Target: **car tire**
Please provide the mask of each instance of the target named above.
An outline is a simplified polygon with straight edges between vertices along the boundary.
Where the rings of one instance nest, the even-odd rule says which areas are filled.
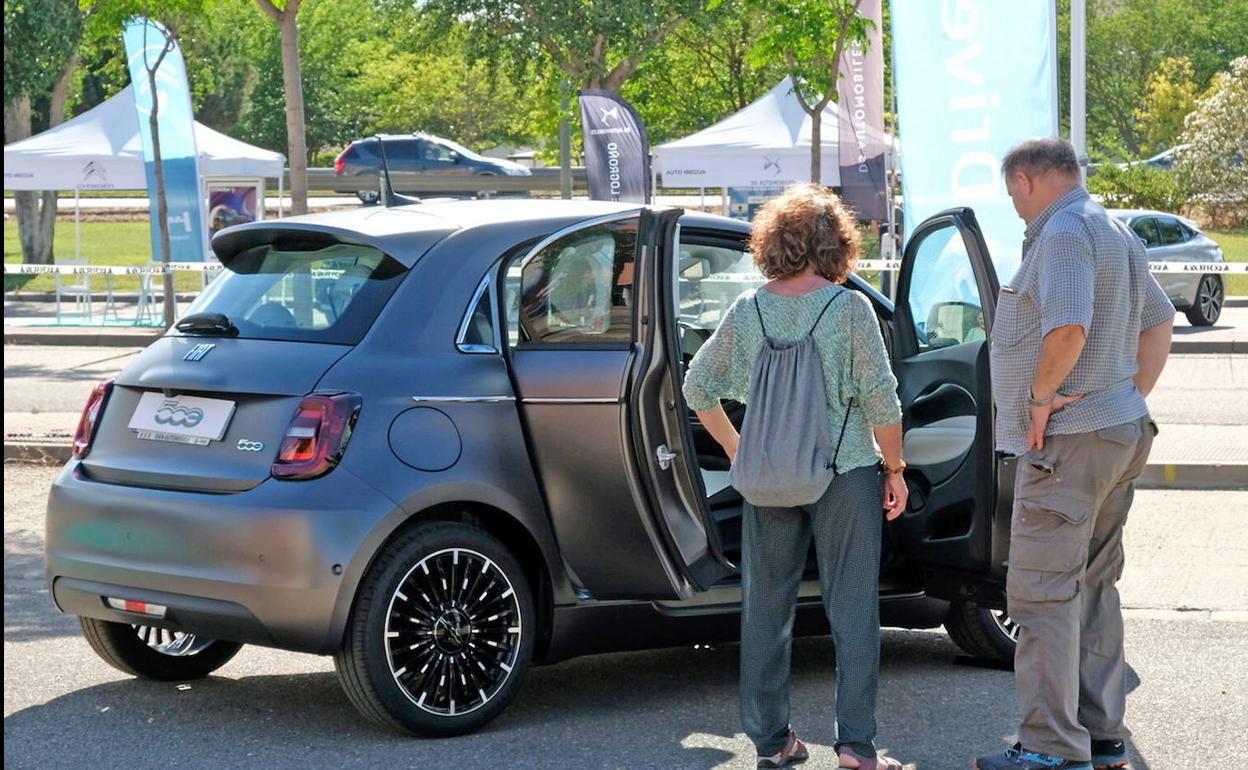
[[[515,697],[529,668],[537,634],[533,594],[519,563],[502,543],[482,529],[459,523],[437,522],[417,525],[383,549],[361,582],[342,646],[333,661],[341,684],[352,703],[373,722],[414,736],[435,737],[459,735],[476,730],[498,716]]]
[[[955,644],[972,657],[995,661],[1009,661],[1013,659],[1017,643],[1018,626],[1002,611],[985,608],[971,602],[955,602],[950,605],[944,626]]]
[[[217,640],[208,640],[180,632],[84,617],[80,617],[79,621],[86,640],[96,654],[113,667],[132,676],[159,681],[182,681],[203,678],[227,663],[243,647],[239,643]]]
[[[1184,312],[1188,320],[1193,326],[1210,326],[1216,323],[1220,315],[1225,296],[1223,284],[1220,276],[1212,275],[1203,275],[1199,283],[1194,304]]]

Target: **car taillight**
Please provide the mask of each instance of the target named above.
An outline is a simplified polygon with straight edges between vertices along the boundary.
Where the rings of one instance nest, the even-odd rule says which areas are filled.
[[[349,144],[336,158],[334,162],[334,168],[335,174],[342,174],[345,169],[345,156],[350,146]]]
[[[75,432],[72,445],[72,454],[75,459],[80,459],[86,456],[90,448],[98,426],[99,420],[113,387],[113,380],[98,383],[93,389],[84,408]]]
[[[351,393],[309,395],[302,400],[288,427],[270,472],[275,478],[293,480],[311,479],[325,474],[339,463],[348,443],[362,404],[361,396]]]

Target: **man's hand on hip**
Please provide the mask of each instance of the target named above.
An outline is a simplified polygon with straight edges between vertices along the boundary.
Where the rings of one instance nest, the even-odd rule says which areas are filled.
[[[1044,436],[1050,416],[1066,406],[1083,398],[1083,395],[1066,395],[1058,393],[1054,397],[1051,403],[1040,406],[1030,406],[1030,422],[1027,439],[1026,450],[1037,449],[1042,450],[1044,446]]]

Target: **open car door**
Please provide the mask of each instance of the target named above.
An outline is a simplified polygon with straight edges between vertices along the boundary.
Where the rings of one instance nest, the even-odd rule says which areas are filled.
[[[970,599],[990,607],[1002,603],[1003,555],[993,551],[1003,532],[1008,540],[1008,504],[1002,522],[997,503],[998,474],[993,439],[994,414],[991,396],[988,343],[999,285],[984,240],[971,209],[948,209],[917,226],[903,253],[893,325],[894,361],[903,413],[904,448],[910,497],[907,512],[890,526],[889,533],[895,551],[928,572],[927,591],[946,599]]]
[[[515,307],[506,308],[512,338],[509,355],[520,411],[561,554],[584,599],[684,599],[731,573],[693,475],[697,471],[691,436],[677,398],[679,366],[674,267],[680,210],[653,211],[643,208],[586,221],[550,235],[502,271],[503,296],[516,296]]]

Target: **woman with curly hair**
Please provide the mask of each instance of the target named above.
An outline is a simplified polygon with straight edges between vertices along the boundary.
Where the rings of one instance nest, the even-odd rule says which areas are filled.
[[[897,760],[877,754],[874,744],[879,650],[878,578],[883,516],[892,521],[906,508],[900,405],[881,334],[870,302],[863,294],[842,285],[859,257],[859,238],[853,216],[827,187],[800,183],[766,205],[756,218],[750,245],[755,262],[769,282],[739,295],[718,328],[692,360],[684,384],[685,399],[736,467],[739,436],[718,401],[732,398],[754,409],[797,409],[792,403],[750,404],[751,381],[761,382],[755,367],[766,346],[773,350],[796,346],[810,336],[819,355],[809,372],[822,372],[824,399],[814,398],[822,414],[796,416],[799,423],[826,419],[830,446],[822,447],[833,469],[825,492],[811,504],[788,507],[744,506],[742,541],[741,710],[745,731],[757,748],[758,767],[780,767],[804,760],[809,754],[789,723],[790,652],[798,589],[812,536],[815,544],[822,595],[836,649],[837,679],[837,748],[841,768],[900,768]]]

